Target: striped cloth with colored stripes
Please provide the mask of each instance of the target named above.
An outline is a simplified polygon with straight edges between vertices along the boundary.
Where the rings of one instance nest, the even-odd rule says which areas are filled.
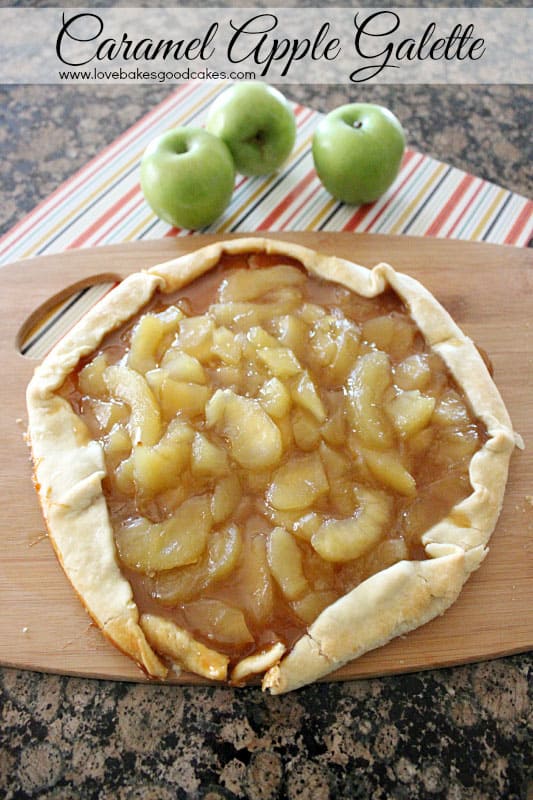
[[[224,214],[212,225],[203,229],[201,233],[221,233],[253,231],[345,231],[428,236],[526,246],[533,232],[533,203],[526,198],[414,150],[407,149],[398,177],[388,192],[375,203],[358,207],[347,206],[332,199],[321,185],[314,170],[311,153],[311,138],[321,114],[305,106],[293,104],[298,128],[297,141],[290,158],[281,172],[264,178],[238,178],[230,205]],[[64,183],[0,239],[0,266],[20,259],[78,248],[173,236],[189,236],[192,231],[173,228],[155,217],[144,200],[139,183],[139,163],[145,147],[159,134],[176,125],[203,125],[208,108],[225,84],[191,82],[180,87],[119,137]],[[50,317],[26,342],[25,353],[39,358],[67,328],[102,295],[103,286],[86,289],[57,308]]]

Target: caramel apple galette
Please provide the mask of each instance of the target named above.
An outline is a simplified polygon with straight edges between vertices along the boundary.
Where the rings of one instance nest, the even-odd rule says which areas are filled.
[[[126,278],[63,339],[37,368],[28,389],[29,434],[38,492],[53,546],[70,581],[100,629],[151,676],[164,679],[170,669],[240,685],[262,674],[263,687],[278,694],[302,686],[444,612],[456,599],[466,579],[483,559],[502,504],[510,455],[516,440],[506,409],[478,351],[433,296],[416,281],[383,263],[372,270],[289,243],[255,237],[220,242]]]

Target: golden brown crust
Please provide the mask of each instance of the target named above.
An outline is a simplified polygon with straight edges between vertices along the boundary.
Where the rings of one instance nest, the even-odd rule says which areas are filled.
[[[140,621],[142,628],[151,644],[157,651],[171,659],[177,666],[193,673],[212,680],[226,680],[229,658],[207,647],[193,638],[190,633],[176,625],[170,620],[151,614],[143,614]]]
[[[234,685],[241,685],[252,676],[260,675],[273,668],[279,663],[287,648],[282,642],[277,642],[263,652],[257,653],[243,659],[236,665],[231,674],[231,683]]]
[[[442,613],[456,600],[465,579],[465,555],[461,548],[457,548],[452,552],[427,561],[416,562],[402,561],[368,579],[324,611],[308,629],[308,633],[297,642],[289,654],[264,676],[263,686],[275,694],[293,690],[329,673],[362,654],[385,644],[393,638],[414,629]]]
[[[330,673],[339,666],[443,613],[455,600],[469,574],[481,564],[502,505],[511,451],[520,440],[514,433],[506,408],[475,346],[430,293],[415,280],[382,263],[370,270],[343,259],[324,255],[294,244],[262,238],[241,238],[219,242],[127,278],[66,335],[38,367],[27,391],[29,430],[39,496],[52,541],[63,568],[94,620],[117,646],[137,661],[151,676],[164,677],[166,669],[150,645],[187,668],[176,631],[158,618],[139,617],[130,585],[121,572],[116,555],[113,534],[101,485],[106,470],[100,446],[91,439],[85,425],[56,391],[81,358],[95,350],[106,334],[140,311],[156,290],[172,293],[213,267],[223,253],[266,252],[297,258],[310,272],[337,282],[365,297],[375,297],[391,286],[404,301],[429,344],[438,352],[467,396],[475,415],[485,423],[489,439],[473,458],[469,469],[473,493],[422,536],[428,561],[399,563],[373,576],[323,611],[295,647],[268,669],[262,685],[273,693],[288,691]]]

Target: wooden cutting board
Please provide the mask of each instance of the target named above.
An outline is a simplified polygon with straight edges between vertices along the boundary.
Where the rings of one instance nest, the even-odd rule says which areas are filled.
[[[327,233],[293,233],[276,235],[371,266],[383,259],[420,280],[436,295],[467,333],[491,356],[498,386],[507,404],[516,430],[521,433],[528,447],[513,456],[505,505],[487,558],[466,585],[458,601],[445,615],[342,668],[333,679],[375,676],[459,664],[528,650],[533,647],[533,439],[532,250],[434,239]],[[3,453],[0,468],[1,497],[0,616],[0,664],[73,675],[143,681],[145,676],[131,662],[108,643],[90,621],[57,562],[47,538],[31,480],[29,452],[24,440],[26,417],[24,391],[36,362],[19,354],[20,337],[51,306],[80,287],[123,277],[129,272],[148,267],[211,241],[217,237],[198,236],[79,250],[27,260],[0,269],[1,310],[0,342],[2,366],[0,439]],[[201,682],[187,674],[179,682]]]

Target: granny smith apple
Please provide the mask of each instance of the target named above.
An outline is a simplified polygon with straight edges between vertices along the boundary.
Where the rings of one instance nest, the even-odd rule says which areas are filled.
[[[195,229],[209,225],[219,217],[229,204],[235,184],[235,169],[230,151],[221,140],[199,127],[187,127],[181,126],[166,132],[149,144],[142,157],[140,172],[141,187],[146,201],[159,218],[177,227]]]
[[[376,201],[391,185],[397,176],[405,148],[405,136],[401,123],[391,111],[382,106],[363,103],[353,103],[341,106],[327,114],[318,125],[313,136],[312,151],[315,168],[322,184],[333,197],[346,203],[356,205]]]
[[[206,129],[224,141],[231,151],[237,172],[246,176],[257,176],[272,173],[282,165],[293,149],[296,137],[296,121],[291,106],[280,91],[260,81],[247,81],[228,87],[214,102],[207,116]]]

